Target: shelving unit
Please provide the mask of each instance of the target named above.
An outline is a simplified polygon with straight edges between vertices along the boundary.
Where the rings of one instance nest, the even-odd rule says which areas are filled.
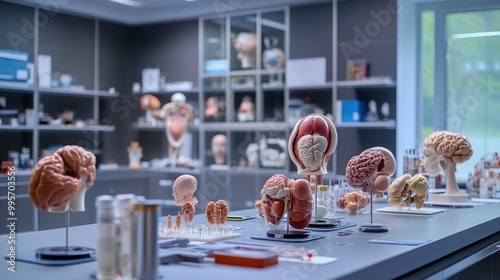
[[[116,129],[114,125],[102,121],[99,114],[101,98],[117,98],[119,93],[99,90],[99,44],[99,21],[60,14],[42,27],[35,24],[36,34],[28,48],[20,49],[29,53],[28,60],[36,65],[35,58],[42,54],[51,55],[51,71],[71,74],[73,78],[73,84],[78,84],[77,88],[67,87],[42,87],[38,85],[39,79],[38,67],[34,67],[32,75],[34,84],[7,82],[0,82],[0,97],[6,98],[6,109],[14,109],[17,113],[8,117],[0,127],[0,137],[11,140],[0,148],[1,160],[7,160],[8,151],[16,151],[20,152],[23,147],[28,147],[31,152],[31,158],[35,164],[42,154],[42,150],[59,145],[79,145],[89,150],[97,153],[98,159],[102,151],[101,142],[102,138],[101,133],[112,132]],[[46,12],[38,7],[19,6],[2,2],[2,8],[12,14],[12,19],[4,19],[14,26],[0,26],[0,33],[9,32],[23,27],[15,14],[23,14],[28,18],[42,19],[34,15]],[[46,113],[55,120],[60,119],[62,114],[66,111],[70,113],[71,124],[51,124],[49,118],[46,124],[39,122],[42,114]],[[0,48],[11,49],[10,45],[0,42]],[[8,123],[12,119],[18,123]]]

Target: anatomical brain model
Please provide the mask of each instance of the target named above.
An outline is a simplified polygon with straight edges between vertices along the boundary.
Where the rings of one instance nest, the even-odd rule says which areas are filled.
[[[60,148],[52,155],[44,157],[38,161],[33,170],[29,183],[29,195],[31,200],[36,207],[43,210],[47,210],[55,212],[61,212],[69,210],[76,211],[85,211],[84,196],[87,189],[91,187],[95,179],[95,156],[81,147],[71,145]]]
[[[382,172],[385,168],[385,157],[383,152],[378,149],[371,148],[364,151],[358,156],[353,156],[349,161],[346,168],[346,175],[347,181],[350,186],[357,187],[362,187],[364,191],[369,191],[372,186],[374,186],[375,176],[378,172]],[[383,191],[389,186],[381,185],[378,190]]]
[[[390,204],[401,207],[409,206],[414,203],[417,209],[421,208],[423,205],[427,194],[428,184],[427,180],[423,175],[419,174],[413,176],[406,174],[393,181],[389,186],[388,195],[388,199]]]
[[[309,181],[313,186],[321,184],[323,175],[327,173],[327,166],[329,158],[336,148],[337,144],[337,133],[332,121],[325,116],[318,114],[311,114],[298,121],[290,135],[288,145],[289,154],[292,160],[297,167],[297,174],[306,174]]]
[[[284,215],[288,213],[288,223],[293,227],[297,229],[301,229],[307,226],[311,220],[312,210],[312,195],[310,183],[304,179],[298,179],[296,180],[289,178],[282,174],[275,174],[266,181],[261,192],[262,199],[256,203],[255,207],[259,209],[261,214],[265,219],[269,227],[273,229],[277,229]]]
[[[449,131],[435,131],[424,139],[424,157],[421,164],[427,171],[430,175],[435,176],[439,174],[441,170],[444,170],[446,177],[446,190],[444,194],[428,196],[430,201],[441,200],[449,202],[467,202],[469,199],[467,195],[461,193],[456,182],[455,174],[456,170],[456,164],[467,161],[472,156],[473,152],[471,145],[467,139],[463,135]]]

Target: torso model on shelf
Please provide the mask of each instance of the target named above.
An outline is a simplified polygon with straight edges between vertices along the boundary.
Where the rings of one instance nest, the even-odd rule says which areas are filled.
[[[173,168],[180,164],[188,165],[189,159],[181,159],[180,154],[181,148],[183,144],[188,125],[192,123],[194,118],[193,107],[189,104],[186,103],[186,96],[181,93],[174,93],[171,98],[171,102],[164,105],[161,110],[160,117],[165,119],[166,125],[166,133],[169,144],[169,163]]]

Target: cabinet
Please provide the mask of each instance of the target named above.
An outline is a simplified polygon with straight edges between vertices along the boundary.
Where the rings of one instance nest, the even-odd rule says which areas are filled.
[[[288,8],[278,8],[269,10],[259,10],[241,14],[228,15],[224,17],[200,18],[201,35],[200,66],[201,102],[203,110],[200,114],[202,135],[201,152],[206,167],[221,168],[221,166],[214,166],[214,155],[211,147],[214,136],[221,134],[227,137],[227,150],[223,164],[229,168],[275,168],[283,171],[287,170],[287,162],[279,158],[286,155],[286,149],[281,140],[286,139],[288,128],[285,121],[288,92],[285,86],[286,82],[285,63],[287,58],[288,30]],[[278,152],[272,155],[273,148]],[[270,152],[263,152],[266,148]]]
[[[63,145],[79,145],[95,153],[99,160],[102,153],[102,133],[114,131],[114,126],[100,117],[101,100],[105,98],[114,98],[120,95],[115,91],[103,91],[99,90],[99,24],[97,20],[81,18],[60,14],[42,23],[34,24],[32,33],[21,32],[27,28],[21,18],[44,20],[50,11],[29,7],[0,2],[2,17],[8,24],[0,26],[0,32],[11,40],[0,41],[0,48],[17,50],[27,52],[29,62],[33,64],[30,74],[30,83],[0,82],[0,98],[6,103],[0,112],[2,119],[0,134],[5,143],[0,149],[0,157],[3,161],[20,152],[25,147],[30,149],[31,159],[35,162],[43,155],[45,150],[51,150]],[[25,40],[19,40],[19,36],[25,34]],[[18,170],[26,167],[18,165]],[[41,69],[48,69],[47,74]],[[17,42],[11,39],[18,38]]]
[[[251,207],[260,193],[261,186],[270,175],[277,173],[287,173],[289,169],[287,142],[289,127],[286,121],[287,105],[289,92],[286,86],[286,77],[285,64],[288,57],[289,17],[289,7],[280,7],[214,17],[200,17],[200,61],[199,65],[200,93],[200,121],[200,155],[206,171],[202,173],[202,181],[210,184],[213,189],[207,189],[207,197],[213,197],[216,192],[220,198],[228,200],[232,210]],[[215,146],[221,138],[227,141],[225,152],[220,152]]]

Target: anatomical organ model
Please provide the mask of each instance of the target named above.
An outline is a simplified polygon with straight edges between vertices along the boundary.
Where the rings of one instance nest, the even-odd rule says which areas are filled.
[[[373,194],[374,190],[382,192],[388,189],[390,180],[389,177],[393,175],[396,168],[394,156],[392,154],[388,149],[381,147],[375,147],[366,150],[357,156],[353,156],[349,161],[346,168],[346,176],[348,184],[353,187],[361,188],[365,191],[369,191],[371,195],[370,202],[371,206],[373,206]],[[360,231],[387,231],[386,225],[374,224],[373,221],[373,207],[370,207],[370,223],[360,226]]]
[[[66,212],[66,246],[40,248],[36,250],[36,257],[42,259],[50,258],[54,260],[64,261],[70,259],[90,259],[95,253],[94,249],[78,246],[68,246],[69,234],[69,210],[82,212],[85,211],[85,192],[93,185],[96,174],[95,166],[96,160],[94,154],[78,146],[69,145],[56,150],[54,154],[44,157],[37,162],[32,172],[28,188],[30,199],[37,208],[51,212]]]
[[[310,183],[304,179],[298,179],[296,180],[289,178],[282,174],[275,174],[268,179],[264,185],[261,191],[262,200],[256,203],[256,207],[260,210],[261,215],[265,218],[267,225],[272,229],[278,229],[281,222],[286,213],[288,216],[288,223],[293,227],[297,229],[301,229],[307,226],[311,220],[312,210],[312,196]]]
[[[194,116],[193,107],[189,104],[187,104],[185,95],[181,93],[174,93],[171,98],[171,102],[164,105],[161,110],[160,117],[164,118],[166,122],[166,133],[169,144],[169,163],[174,168],[179,160],[181,147],[182,147],[187,130],[188,125],[193,122]]]
[[[388,194],[388,199],[390,204],[401,207],[409,206],[414,203],[417,209],[421,208],[423,206],[427,193],[428,188],[428,184],[427,180],[423,175],[419,174],[412,176],[408,174],[404,174],[404,175],[398,178],[391,183],[389,187]]]
[[[331,120],[325,116],[318,114],[311,114],[298,121],[290,135],[288,146],[289,153],[292,160],[298,169],[297,174],[306,174],[309,182],[314,186],[322,184],[322,176],[327,173],[327,165],[331,155],[337,147],[337,132]]]

